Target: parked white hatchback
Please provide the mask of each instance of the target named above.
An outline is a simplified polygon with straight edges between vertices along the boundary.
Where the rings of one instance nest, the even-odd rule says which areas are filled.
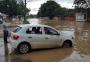
[[[62,47],[72,47],[73,45],[74,39],[73,35],[68,34],[72,32],[68,31],[62,31],[60,32],[53,28],[49,26],[45,25],[39,25],[41,24],[34,25],[30,24],[26,24],[24,25],[18,25],[11,34],[10,41],[10,43],[12,47],[12,49],[18,49],[16,50],[20,53],[26,53],[30,51],[31,49],[44,48],[49,48],[61,46]]]

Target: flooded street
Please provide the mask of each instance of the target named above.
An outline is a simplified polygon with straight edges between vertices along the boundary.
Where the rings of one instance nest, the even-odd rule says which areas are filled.
[[[0,0],[0,62],[90,62],[90,0]]]
[[[32,24],[42,24],[51,26],[59,30],[74,30],[75,28],[75,21],[68,21],[57,19],[53,20],[43,19],[39,19],[35,18],[33,19],[28,19],[28,21]]]
[[[11,62],[90,62],[89,57],[90,59],[90,22],[84,22],[68,21],[62,20],[62,21],[58,19],[54,20],[43,19],[39,19],[33,18],[35,19],[28,19],[28,21],[32,24],[43,24],[51,26],[59,30],[60,31],[74,31],[75,33],[74,32],[75,38],[75,43],[73,48],[59,48],[49,49],[39,50],[35,50],[29,53],[25,54],[21,54],[13,53],[9,56],[11,56]]]
[[[20,54],[14,55],[16,54],[12,54],[11,57],[12,62],[60,62],[58,61],[62,60],[67,57],[70,56],[73,51],[73,48],[56,48],[54,49],[50,49],[42,50],[32,51],[31,53],[19,55]]]
[[[73,52],[73,48],[54,48],[52,49],[38,50],[33,51],[27,54],[20,54],[22,55],[13,53],[11,55],[11,62],[59,62],[59,61],[64,59],[65,58],[70,56]],[[66,21],[64,24],[62,21],[58,20],[49,20],[39,19],[33,18],[35,19],[28,19],[28,21],[32,24],[43,24],[51,26],[61,31],[62,30],[66,30],[64,31],[69,30],[71,31],[75,29],[75,25],[74,21]]]
[[[90,22],[76,22],[76,47],[78,51],[82,54],[86,55],[90,55]]]

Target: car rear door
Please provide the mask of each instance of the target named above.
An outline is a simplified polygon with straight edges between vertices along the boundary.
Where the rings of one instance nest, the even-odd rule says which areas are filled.
[[[43,44],[44,40],[43,42],[44,36],[42,31],[42,27],[37,26],[33,26],[29,28],[28,28],[26,32],[27,33],[27,37],[33,49],[34,48],[43,48],[44,47]],[[33,31],[33,32],[32,33],[32,31]]]

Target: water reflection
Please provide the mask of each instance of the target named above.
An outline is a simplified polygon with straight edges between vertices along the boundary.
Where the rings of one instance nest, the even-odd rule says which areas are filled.
[[[90,56],[88,55],[89,56],[83,55],[81,54],[76,51],[74,51],[70,56],[61,61],[60,59],[60,62],[90,62]]]
[[[78,50],[81,54],[90,55],[90,29],[89,25],[90,27],[90,22],[76,22],[76,46],[77,52]]]

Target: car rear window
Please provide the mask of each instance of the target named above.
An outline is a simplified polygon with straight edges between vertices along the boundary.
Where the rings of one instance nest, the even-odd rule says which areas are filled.
[[[21,31],[19,30],[23,27],[18,26],[12,31],[15,33],[19,31]]]

